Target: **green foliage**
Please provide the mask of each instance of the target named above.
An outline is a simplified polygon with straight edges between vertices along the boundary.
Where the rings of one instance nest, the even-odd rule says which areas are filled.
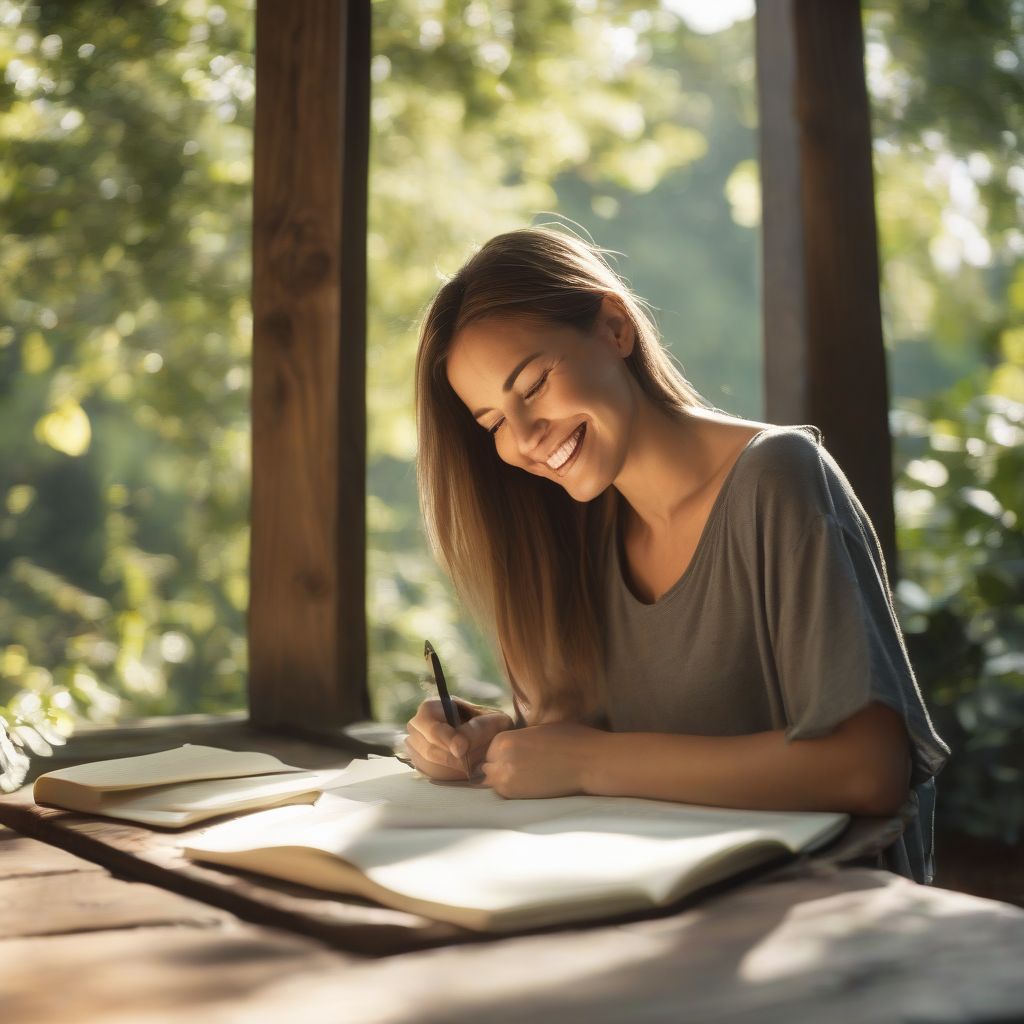
[[[895,490],[900,523],[899,542],[904,578],[897,590],[910,656],[932,707],[936,727],[955,753],[941,781],[944,818],[978,835],[998,836],[1013,844],[1024,838],[1024,655],[1024,537],[1018,511],[1024,507],[1024,403],[965,387],[922,404],[916,412],[905,407],[893,416],[903,462]]]
[[[16,770],[20,748],[44,754],[80,721],[238,708],[244,701],[248,539],[249,257],[254,0],[141,0],[131,3],[0,0],[0,134],[6,142],[0,173],[0,717],[11,729],[0,753]],[[493,233],[560,214],[591,229],[598,243],[629,255],[618,268],[655,307],[667,343],[697,386],[721,407],[761,417],[757,263],[759,215],[752,22],[704,37],[659,4],[635,1],[375,0],[370,201],[368,601],[371,623],[371,691],[378,718],[404,721],[422,697],[422,638],[436,645],[460,694],[502,702],[492,648],[457,604],[426,549],[416,503],[411,372],[418,317],[440,281]],[[940,819],[978,833],[1019,839],[1023,823],[1020,736],[1024,721],[1021,411],[1024,406],[1024,278],[1021,256],[1024,4],[1019,0],[869,0],[864,4],[883,265],[883,300],[892,376],[901,568],[897,597],[913,661],[940,732],[956,751],[940,782]]]
[[[869,79],[873,86],[877,192],[884,272],[883,293],[893,375],[893,434],[898,473],[895,493],[902,581],[896,595],[911,657],[938,730],[954,752],[939,781],[939,822],[981,835],[1018,843],[1024,835],[1024,533],[1024,271],[1021,267],[1024,182],[1018,154],[1024,126],[1024,5],[1018,0],[901,3],[873,0],[866,7]]]
[[[0,132],[7,146],[0,178],[0,229],[5,271],[0,283],[0,605],[0,717],[12,723],[12,739],[41,754],[70,731],[77,716],[105,722],[120,716],[228,709],[244,701],[243,615],[247,597],[249,242],[251,123],[253,89],[251,3],[14,3],[0,4]]]

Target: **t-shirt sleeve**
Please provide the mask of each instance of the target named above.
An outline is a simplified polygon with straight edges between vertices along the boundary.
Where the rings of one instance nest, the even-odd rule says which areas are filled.
[[[911,787],[936,775],[951,752],[934,730],[908,657],[889,588],[882,552],[873,527],[845,477],[825,450],[804,436],[797,452],[779,452],[786,464],[776,467],[773,499],[764,524],[766,618],[787,722],[786,741],[824,735],[875,700],[897,711],[904,720],[912,746],[913,767]]]

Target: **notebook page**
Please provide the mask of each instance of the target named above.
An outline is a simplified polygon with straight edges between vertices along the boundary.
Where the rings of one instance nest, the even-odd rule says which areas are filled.
[[[101,812],[106,816],[144,824],[170,828],[177,828],[226,814],[237,814],[246,810],[271,808],[289,804],[303,803],[308,804],[314,802],[319,793],[315,789],[264,797],[247,801],[239,797],[230,807],[208,808],[194,808],[183,810],[170,810],[159,808],[136,807],[130,802],[122,806],[104,806]]]
[[[40,776],[37,783],[50,777],[97,789],[118,790],[212,778],[225,778],[283,772],[297,772],[303,770],[284,764],[272,755],[256,752],[240,752],[199,745],[185,744],[180,747],[154,753],[95,762],[56,770]]]
[[[571,810],[597,809],[607,798],[578,796],[549,799],[507,800],[482,783],[434,781],[394,759],[380,759],[351,763],[331,785],[325,788],[325,793],[355,801],[380,805],[378,824],[392,826],[517,828],[524,825],[560,816]]]
[[[324,792],[314,805],[277,808],[258,812],[205,830],[197,837],[193,837],[183,849],[227,852],[259,848],[288,847],[306,845],[321,849],[343,848],[356,835],[376,830],[379,824],[380,806],[360,801],[352,801]]]
[[[547,835],[518,832],[497,833],[483,830],[449,830],[445,835],[417,830],[414,836],[385,833],[368,834],[349,844],[344,858],[359,867],[373,882],[405,897],[495,913],[540,906],[556,906],[607,899],[610,893],[626,895],[628,904],[637,905],[635,894],[642,893],[653,903],[679,888],[708,862],[755,839],[757,833],[735,832],[694,837],[658,838],[617,834],[570,832]],[[393,857],[396,846],[406,854],[400,860]],[[418,849],[405,853],[414,844]]]
[[[402,772],[351,783],[342,778],[324,790],[326,794],[365,804],[379,805],[379,824],[434,827],[441,825],[448,827],[463,825],[512,828],[563,813],[565,808],[550,800],[507,801],[488,787],[463,783],[437,783],[411,769]]]
[[[818,812],[755,812],[625,798],[569,797],[540,800],[503,800],[491,791],[437,787],[415,772],[391,778],[388,784],[402,805],[381,799],[380,779],[325,790],[315,806],[264,812],[210,829],[192,846],[223,851],[289,846],[309,846],[350,860],[359,843],[359,867],[376,867],[371,851],[377,851],[386,863],[436,852],[456,842],[467,829],[494,835],[500,843],[513,831],[531,833],[540,839],[552,836],[586,834],[661,842],[667,840],[699,841],[711,837],[738,835],[775,839],[795,851],[816,840],[842,831],[850,816]],[[417,798],[427,805],[416,808]]]
[[[119,790],[104,798],[102,805],[103,812],[117,808],[122,809],[180,811],[203,811],[229,807],[243,801],[270,799],[292,793],[305,792],[321,789],[321,783],[328,780],[329,775],[307,772],[294,772],[281,774],[231,779],[203,780],[166,786],[150,787],[142,791]]]
[[[375,828],[373,807],[333,806],[338,798],[323,797],[316,807],[288,807],[212,828],[185,849],[187,855],[219,850],[221,862],[233,863],[224,852],[267,851],[254,861],[241,856],[237,864],[346,892],[351,882],[344,863],[355,865],[371,882],[408,899],[504,916],[508,922],[535,920],[540,907],[577,907],[575,914],[558,913],[560,919],[660,903],[772,856],[779,850],[765,847],[766,830],[743,828],[709,831],[706,820],[690,831],[683,827],[684,814],[660,826],[652,818],[645,829],[634,834],[619,827],[591,831],[559,828],[552,822],[517,831],[485,829]],[[842,826],[845,815],[816,815],[818,833]],[[326,861],[318,851],[334,855]]]
[[[483,927],[513,927],[552,920],[571,920],[668,902],[697,888],[791,850],[818,845],[842,831],[850,817],[840,813],[746,811],[630,798],[572,797],[528,801],[504,800],[491,791],[464,784],[437,785],[406,766],[362,764],[344,772],[313,806],[291,806],[261,812],[210,829],[184,847],[185,856],[236,865],[341,892],[363,891],[349,864],[374,884],[440,918]]]
[[[557,832],[567,820],[576,822],[573,828],[634,831],[646,822],[670,823],[676,834],[703,835],[726,830],[745,829],[781,830],[799,850],[818,829],[836,821],[834,813],[750,811],[627,797],[574,796],[545,799],[504,799],[487,786],[465,782],[439,783],[394,759],[383,758],[352,762],[323,792],[354,801],[381,804],[377,824],[392,827],[477,827],[519,829],[549,821]],[[849,816],[841,815],[844,826]]]
[[[744,834],[774,840],[795,852],[810,848],[837,836],[848,824],[850,815],[837,812],[792,812],[752,811],[681,804],[663,804],[653,801],[626,800],[623,807],[570,813],[553,820],[531,824],[524,830],[539,835],[567,831],[592,833],[641,835],[653,838],[695,838],[725,834]]]

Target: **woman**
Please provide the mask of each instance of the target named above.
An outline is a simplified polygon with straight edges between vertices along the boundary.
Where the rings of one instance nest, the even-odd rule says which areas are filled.
[[[415,767],[435,779],[464,779],[476,770],[502,797],[519,798],[594,793],[756,809],[840,811],[887,816],[906,808],[918,814],[879,863],[918,881],[931,882],[934,778],[950,751],[933,729],[903,647],[878,542],[867,516],[815,427],[780,427],[738,419],[711,407],[673,365],[643,307],[594,246],[555,230],[532,228],[501,234],[484,245],[434,297],[423,322],[416,366],[419,490],[427,530],[435,555],[504,658],[517,716],[462,702],[464,725],[448,727],[437,699],[425,701],[409,724],[407,749]]]

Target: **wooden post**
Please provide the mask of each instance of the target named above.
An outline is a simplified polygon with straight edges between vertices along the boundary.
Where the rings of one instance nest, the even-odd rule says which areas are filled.
[[[863,63],[863,37],[859,0],[757,0],[756,22],[763,222],[763,288],[766,420],[778,423],[813,423],[822,429],[826,444],[850,480],[876,528],[893,580],[897,574],[886,363],[881,324],[870,118]]]
[[[370,0],[303,0],[302,4],[260,0],[256,12],[256,76],[253,202],[253,461],[249,654],[250,719],[262,726],[332,727],[369,717],[365,596],[365,389],[366,215],[369,109]]]

